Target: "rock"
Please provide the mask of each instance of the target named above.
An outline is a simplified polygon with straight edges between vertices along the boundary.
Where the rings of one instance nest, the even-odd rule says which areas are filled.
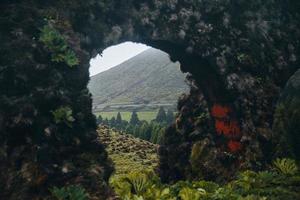
[[[281,139],[273,141],[277,144],[275,151],[276,151],[276,156],[291,156],[300,161],[300,99],[300,70],[298,70],[289,80],[286,85],[277,104],[276,113],[275,111],[274,120],[273,130],[276,137]]]

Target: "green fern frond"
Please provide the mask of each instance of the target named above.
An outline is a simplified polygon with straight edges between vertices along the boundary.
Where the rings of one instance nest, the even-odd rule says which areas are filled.
[[[40,34],[39,41],[43,43],[47,49],[51,52],[51,61],[54,62],[63,62],[67,64],[68,66],[72,67],[79,64],[79,61],[74,51],[68,46],[67,42],[61,33],[57,30],[55,28],[52,24],[48,22],[48,24],[44,26],[40,29],[41,33]]]
[[[296,163],[295,160],[287,158],[279,159],[278,157],[273,163],[274,166],[276,170],[283,174],[288,175],[294,175],[298,173],[298,168]]]
[[[54,198],[58,200],[88,200],[88,196],[84,188],[80,186],[72,185],[64,187],[61,188],[55,187],[54,187],[51,189],[50,190],[51,193]]]
[[[179,193],[180,198],[183,200],[199,200],[201,196],[204,193],[202,192],[207,193],[204,191],[199,191],[195,189],[191,189],[191,188],[186,187],[182,189],[181,190]]]
[[[52,115],[53,115],[55,123],[59,124],[60,123],[64,123],[68,126],[70,127],[72,126],[72,122],[76,121],[75,120],[73,117],[73,113],[71,108],[67,106],[62,106],[57,109],[53,111],[52,110]]]
[[[134,173],[129,174],[124,180],[128,182],[131,186],[133,191],[133,194],[141,194],[146,191],[148,184],[148,179],[146,175],[141,173],[136,172],[132,172]]]

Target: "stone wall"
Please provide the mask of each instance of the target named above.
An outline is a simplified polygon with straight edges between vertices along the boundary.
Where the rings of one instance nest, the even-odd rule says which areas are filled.
[[[180,61],[182,71],[190,73],[191,92],[180,100],[178,105],[179,113],[175,124],[168,129],[160,149],[160,174],[164,181],[203,177],[207,179],[222,181],[231,177],[239,169],[262,169],[276,154],[273,143],[279,135],[272,132],[274,110],[280,93],[288,79],[299,67],[299,40],[300,36],[299,17],[300,4],[295,0],[236,1],[222,0],[204,0],[200,1],[184,0],[136,0],[122,1],[78,0],[52,1],[30,0],[26,1],[4,0],[0,3],[0,143],[1,180],[0,194],[6,199],[23,199],[43,196],[48,193],[48,188],[57,185],[81,183],[93,195],[101,199],[108,195],[105,182],[113,169],[95,132],[95,120],[91,112],[91,98],[86,86],[89,79],[88,70],[89,59],[110,45],[126,41],[142,42],[167,52],[173,61]]]

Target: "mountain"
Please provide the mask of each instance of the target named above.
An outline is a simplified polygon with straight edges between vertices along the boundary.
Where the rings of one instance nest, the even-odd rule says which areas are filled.
[[[182,93],[188,92],[188,88],[189,88],[185,82],[185,75],[179,70],[179,63],[174,63],[170,61],[168,54],[156,49],[151,48],[124,62],[108,70],[91,77],[88,87],[93,95],[93,107],[94,111],[130,110],[144,110],[157,108],[160,106],[174,108],[178,98]]]

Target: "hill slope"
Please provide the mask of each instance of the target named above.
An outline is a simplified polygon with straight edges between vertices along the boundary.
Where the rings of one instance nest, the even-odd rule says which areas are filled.
[[[161,105],[168,106],[175,106],[179,95],[188,91],[188,87],[184,81],[186,76],[180,71],[178,63],[171,62],[167,54],[159,50],[151,48],[117,66],[91,77],[90,82],[88,86],[93,96],[93,104],[94,110],[105,110],[124,109],[126,110],[140,108],[156,108]]]
[[[158,145],[151,143],[150,142],[133,137],[132,135],[126,134],[104,126],[100,126],[97,131],[101,142],[105,145],[109,156],[112,160],[114,164],[115,168],[115,176],[124,175],[128,174],[133,171],[149,170],[153,170],[157,167],[158,163],[158,157],[157,155]]]

